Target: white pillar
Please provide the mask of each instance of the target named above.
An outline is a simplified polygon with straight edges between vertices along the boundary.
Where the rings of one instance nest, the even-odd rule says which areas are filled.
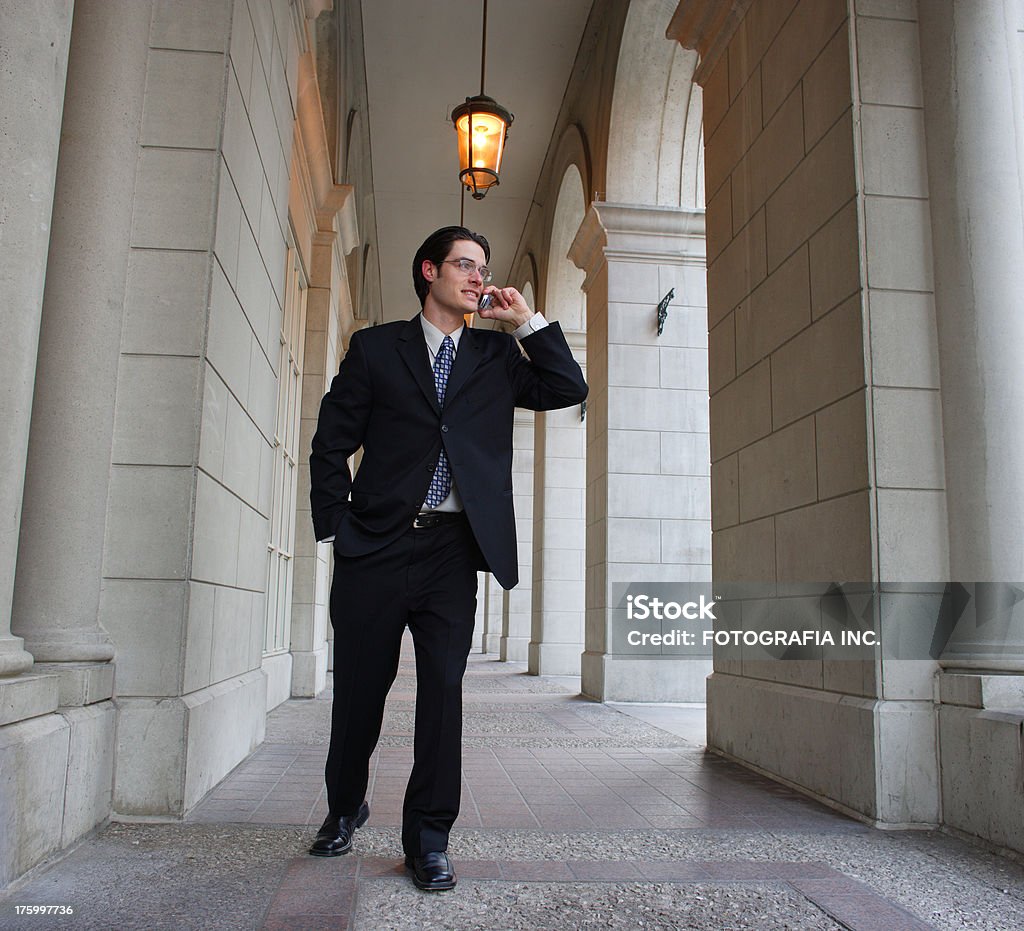
[[[9,89],[0,105],[0,164],[6,166],[0,180],[0,288],[7,306],[0,369],[0,394],[4,399],[5,441],[0,447],[0,645],[0,676],[16,675],[29,669],[34,657],[23,649],[23,639],[11,635],[11,614],[38,343],[63,105],[73,4],[71,0],[50,0],[29,4],[13,0],[1,0],[0,5],[0,70]]]
[[[310,514],[308,456],[312,437],[316,429],[320,399],[328,389],[344,349],[344,324],[352,325],[351,302],[347,281],[339,273],[348,242],[340,242],[334,233],[317,232],[308,239],[308,250],[311,279],[306,294],[306,319],[303,353],[303,385],[299,448],[301,452],[296,508],[294,587],[290,638],[293,661],[291,693],[293,697],[314,697],[326,687],[331,658],[333,631],[329,619],[330,580],[333,567],[331,544],[318,544],[314,538]]]
[[[579,676],[584,639],[585,575],[585,545],[586,429],[580,404],[569,408],[540,413],[535,418],[535,460],[533,563],[531,640],[528,646],[528,669],[531,674]],[[574,356],[586,373],[585,334],[567,331],[566,336]]]
[[[517,409],[514,417],[512,481],[517,534],[520,583],[513,589],[504,593],[499,651],[501,660],[509,662],[527,662],[531,629],[533,562],[534,412]]]
[[[950,580],[965,587],[957,592],[965,608],[940,660],[938,730],[943,823],[1003,847],[1024,850],[1024,793],[1019,780],[1005,778],[1019,762],[1024,699],[1024,603],[1018,599],[1024,576],[1024,438],[1019,427],[1024,419],[1024,323],[1020,311],[1024,282],[1024,90],[1019,32],[1024,8],[1012,0],[932,1],[920,5],[919,22],[929,171],[949,535]]]
[[[587,316],[588,399],[586,532],[587,536],[586,647],[582,660],[582,693],[603,700],[650,701],[703,701],[711,658],[661,655],[648,659],[616,655],[612,625],[616,602],[629,583],[711,583],[711,523],[704,211],[679,208],[593,203],[569,252],[574,263],[586,272]],[[674,288],[662,335],[658,334],[657,305]]]
[[[1024,582],[1024,431],[1024,377],[1024,317],[1020,312],[1024,283],[1024,111],[1020,48],[1014,22],[1018,4],[1004,0],[933,0],[920,6],[920,32],[930,190],[949,534],[950,579],[965,585],[974,597],[967,616],[957,627],[944,655],[945,666],[1024,671],[1024,607],[1011,588]]]
[[[487,652],[484,645],[487,607],[489,602],[489,586],[496,583],[489,572],[477,572],[478,580],[474,626],[471,651]]]
[[[113,658],[113,645],[98,621],[119,360],[141,120],[151,11],[147,4],[114,4],[80,1],[75,16],[47,276],[30,440],[15,599],[15,621],[38,662],[106,662]]]
[[[500,643],[503,620],[504,591],[498,582],[490,575],[487,590],[487,601],[484,618],[484,626],[482,638],[482,652],[496,654],[500,652]]]

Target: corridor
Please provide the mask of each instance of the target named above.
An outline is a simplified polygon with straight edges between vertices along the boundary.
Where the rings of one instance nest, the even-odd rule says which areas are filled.
[[[32,872],[0,901],[0,928],[235,929],[539,929],[858,929],[862,931],[1024,928],[1024,868],[941,833],[874,831],[702,749],[701,712],[682,706],[607,706],[575,696],[572,681],[526,676],[523,667],[475,653],[466,676],[463,809],[450,850],[460,877],[455,892],[431,895],[418,892],[402,870],[398,824],[411,751],[415,681],[410,651],[406,649],[371,772],[369,824],[357,833],[353,855],[321,861],[304,852],[326,812],[321,774],[329,730],[329,693],[313,701],[290,700],[269,715],[266,740],[181,823],[110,823],[58,860]],[[16,908],[34,905],[70,905],[74,915],[28,916]]]

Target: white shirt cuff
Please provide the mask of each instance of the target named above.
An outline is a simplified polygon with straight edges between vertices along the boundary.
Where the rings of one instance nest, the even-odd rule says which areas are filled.
[[[319,541],[317,542],[324,543],[331,543],[334,541],[335,537],[336,536],[332,535]]]
[[[516,339],[520,340],[541,329],[549,325],[543,315],[538,312],[534,314],[531,318],[515,330],[513,334]]]

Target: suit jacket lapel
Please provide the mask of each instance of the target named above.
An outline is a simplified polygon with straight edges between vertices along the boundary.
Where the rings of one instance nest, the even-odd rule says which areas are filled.
[[[482,353],[472,329],[467,326],[463,331],[448,380],[445,395],[445,405],[449,404],[462,388],[481,360]]]
[[[440,414],[433,374],[428,361],[428,351],[418,315],[406,324],[397,344],[397,350],[428,401],[436,413]],[[456,357],[461,356],[461,350]]]

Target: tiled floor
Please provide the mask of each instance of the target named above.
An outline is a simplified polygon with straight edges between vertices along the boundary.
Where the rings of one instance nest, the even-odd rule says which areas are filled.
[[[583,701],[556,685],[525,677],[521,670],[477,655],[467,671],[463,801],[458,830],[494,831],[494,859],[459,859],[457,866],[463,886],[472,881],[540,884],[761,883],[802,896],[826,922],[831,919],[850,927],[923,928],[931,927],[865,885],[821,863],[778,862],[593,859],[501,859],[502,831],[584,832],[633,830],[714,829],[862,832],[866,829],[790,790],[704,752],[701,746],[609,707]],[[305,824],[313,831],[327,814],[322,782],[325,729],[304,732],[318,747],[269,740],[196,809],[190,821]],[[332,863],[304,857],[291,863],[267,913],[265,928],[340,927],[355,918],[360,884],[379,879],[404,880],[404,869],[394,858],[356,855]],[[405,665],[391,697],[380,746],[372,761],[369,794],[373,827],[399,829],[405,783],[411,764],[413,682]],[[318,699],[320,718],[325,717],[330,695]]]
[[[474,655],[465,682],[463,806],[450,846],[460,881],[455,892],[426,896],[413,887],[402,866],[399,832],[403,792],[411,763],[415,685],[411,663],[404,661],[389,702],[380,744],[371,764],[370,822],[356,834],[354,853],[341,858],[313,859],[305,851],[326,813],[322,777],[330,719],[330,697],[285,703],[268,719],[267,740],[179,824],[114,824],[0,901],[0,928],[25,928],[24,919],[12,920],[14,904],[66,902],[76,905],[75,919],[53,927],[95,928],[340,929],[624,929],[858,929],[864,931],[1024,927],[1024,869],[942,834],[874,831],[765,778],[704,752],[699,709],[650,706],[625,709],[583,701],[560,681],[527,676],[522,668]]]
[[[795,792],[705,752],[701,746],[604,705],[587,702],[554,684],[539,692],[546,682],[491,658],[475,654],[466,676],[462,809],[457,828],[562,830],[714,828],[861,830],[860,826]],[[322,774],[328,730],[298,730],[316,746],[286,742],[273,735],[195,809],[188,821],[320,825],[327,813]],[[403,795],[412,760],[412,705],[415,694],[411,668],[404,666],[390,698],[380,746],[372,759],[369,799],[374,827],[400,827]],[[311,703],[291,702],[291,715],[328,719],[330,692]]]

